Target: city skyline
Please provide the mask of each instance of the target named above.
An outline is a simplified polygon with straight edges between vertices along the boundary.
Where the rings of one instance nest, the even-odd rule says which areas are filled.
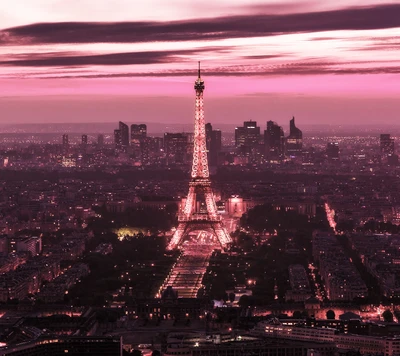
[[[285,122],[294,115],[300,124],[347,124],[396,123],[400,90],[396,80],[399,69],[397,51],[400,28],[400,4],[396,1],[338,1],[328,4],[312,1],[268,1],[260,2],[239,0],[196,4],[177,1],[167,6],[161,0],[135,4],[121,0],[113,3],[88,1],[64,3],[44,0],[22,1],[15,4],[0,5],[0,40],[2,44],[0,51],[0,107],[4,122],[22,123],[43,122],[109,122],[114,121],[191,123],[193,107],[190,88],[197,60],[201,60],[204,76],[207,80],[207,104],[205,108],[207,121],[217,124],[228,121],[238,125],[245,120]]]

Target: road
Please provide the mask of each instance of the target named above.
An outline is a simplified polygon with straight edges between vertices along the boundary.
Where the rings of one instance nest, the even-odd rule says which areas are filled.
[[[196,298],[198,291],[202,285],[202,280],[208,266],[210,257],[213,251],[216,247],[215,238],[210,237],[206,232],[199,232],[197,235],[193,236],[183,244],[183,252],[171,270],[162,287],[161,288],[161,294],[169,285],[178,293],[178,297],[183,298]]]

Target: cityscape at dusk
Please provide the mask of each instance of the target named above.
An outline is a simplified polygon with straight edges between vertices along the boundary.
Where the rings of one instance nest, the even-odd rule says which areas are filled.
[[[399,96],[400,2],[395,0],[307,0],[219,0],[215,1],[113,0],[18,0],[0,3],[0,356],[92,355],[101,356],[253,356],[400,356],[400,153]]]

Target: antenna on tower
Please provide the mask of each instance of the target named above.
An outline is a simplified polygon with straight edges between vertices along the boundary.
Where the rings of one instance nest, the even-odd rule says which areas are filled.
[[[198,78],[200,78],[200,60],[198,63]]]

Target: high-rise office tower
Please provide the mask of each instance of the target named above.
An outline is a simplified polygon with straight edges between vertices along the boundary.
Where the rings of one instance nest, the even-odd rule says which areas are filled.
[[[240,156],[243,163],[260,163],[263,155],[264,150],[264,146],[262,142],[262,138],[260,134],[260,127],[257,126],[257,122],[253,121],[245,121],[243,127],[235,127],[235,144],[237,148],[237,154]]]
[[[328,159],[333,160],[339,160],[339,143],[337,142],[328,142],[326,150],[326,155]]]
[[[88,137],[85,133],[83,136],[82,134],[81,141],[82,145],[87,145],[88,141]]]
[[[268,121],[266,130],[264,132],[264,141],[266,156],[267,160],[278,160],[282,159],[284,152],[284,133],[283,128],[276,123],[272,121]]]
[[[136,140],[140,140],[146,137],[147,137],[147,125],[145,124],[132,124],[131,127],[131,143],[135,142],[133,141]]]
[[[121,140],[121,145],[124,147],[128,147],[129,145],[129,126],[124,123],[120,121],[119,122],[119,128]]]
[[[68,134],[63,134],[62,139],[62,144],[63,152],[66,153],[68,152],[69,148],[69,139]]]
[[[302,131],[298,128],[296,127],[295,122],[295,118],[293,117],[290,121],[290,133],[288,137],[286,139],[286,152],[289,157],[301,157],[302,153]]]
[[[103,134],[99,134],[98,136],[97,143],[99,146],[103,146],[104,144],[104,136]]]
[[[257,146],[260,141],[260,127],[257,126],[257,122],[253,121],[245,121],[243,127],[236,127],[235,132],[235,143],[236,147],[244,146],[253,147]]]
[[[115,148],[120,149],[122,147],[121,132],[119,129],[115,129],[117,130],[114,130],[114,140]]]
[[[164,156],[164,146],[162,137],[147,137],[142,140],[141,145],[141,165],[156,165],[161,164]]]
[[[62,138],[62,142],[63,146],[65,146],[69,144],[69,139],[68,134],[63,134]]]
[[[88,140],[88,136],[85,134],[84,133],[81,137],[81,149],[82,155],[78,156],[80,157],[80,161],[82,162],[86,160],[86,156]]]
[[[222,143],[222,135],[221,130],[213,130],[212,126],[209,122],[205,125],[206,135],[206,144],[208,152],[208,157],[209,163],[212,167],[218,165],[218,156],[220,151],[221,153]]]
[[[143,160],[143,149],[146,147],[145,142],[147,135],[147,126],[144,124],[132,124],[131,127],[131,145],[132,153],[137,163],[138,162]]]
[[[211,139],[212,125],[211,123],[207,123],[206,125],[205,123],[206,142],[206,146],[208,151],[209,151],[211,143]]]
[[[393,155],[395,152],[395,144],[394,139],[393,137],[392,139],[390,134],[381,134],[380,137],[380,149],[382,156],[384,156]]]
[[[164,133],[164,149],[166,154],[167,164],[169,165],[174,164],[178,164],[187,163],[188,147],[188,136],[183,133]]]

